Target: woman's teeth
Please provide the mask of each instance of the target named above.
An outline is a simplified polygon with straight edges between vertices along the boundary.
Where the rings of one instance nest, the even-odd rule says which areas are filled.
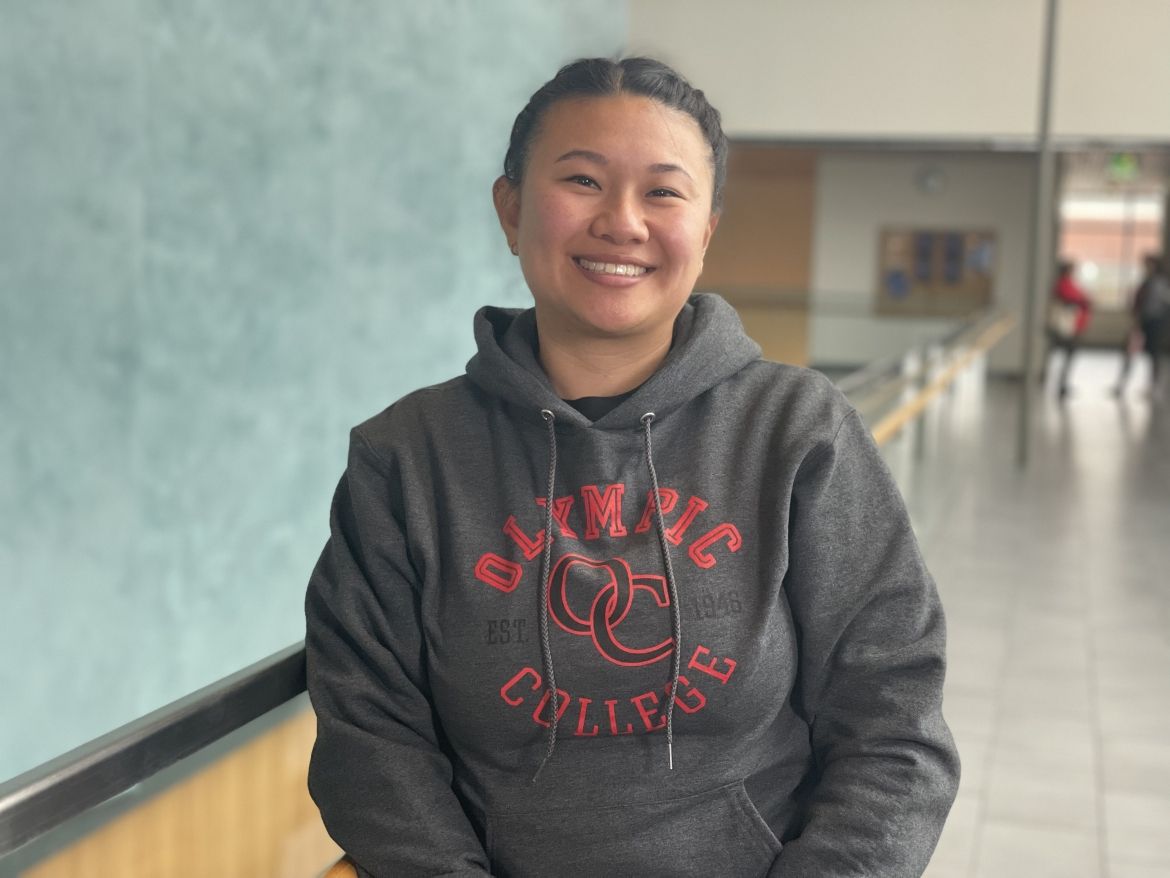
[[[634,277],[641,276],[647,272],[647,268],[637,265],[594,262],[578,257],[577,263],[586,270],[597,273]]]

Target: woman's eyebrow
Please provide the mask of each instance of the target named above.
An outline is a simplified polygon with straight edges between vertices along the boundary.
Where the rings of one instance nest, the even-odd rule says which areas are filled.
[[[594,151],[583,149],[575,149],[567,152],[556,159],[556,163],[578,158],[583,159],[601,165],[608,165],[609,161],[605,156]],[[653,163],[647,169],[653,173],[666,173],[677,172],[693,180],[692,176],[682,166],[672,163]]]
[[[556,161],[557,163],[576,158],[581,158],[603,166],[608,164],[608,159],[601,154],[593,151],[582,149],[574,149],[560,156]]]
[[[690,174],[680,165],[669,163],[657,163],[651,165],[649,170],[655,173],[663,173],[678,172],[693,180]]]

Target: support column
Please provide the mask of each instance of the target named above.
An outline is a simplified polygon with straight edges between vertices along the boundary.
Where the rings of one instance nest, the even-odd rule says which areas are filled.
[[[1033,199],[1032,245],[1029,258],[1022,324],[1024,336],[1023,370],[1019,398],[1017,445],[1017,460],[1020,467],[1027,465],[1031,441],[1032,407],[1036,393],[1034,379],[1037,372],[1036,330],[1038,320],[1046,307],[1051,279],[1050,240],[1053,236],[1051,210],[1054,189],[1055,165],[1050,143],[1050,125],[1057,15],[1059,10],[1059,0],[1047,0],[1046,5],[1042,70],[1038,117],[1036,165]]]

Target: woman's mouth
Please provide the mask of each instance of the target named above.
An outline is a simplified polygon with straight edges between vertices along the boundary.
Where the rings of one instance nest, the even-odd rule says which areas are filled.
[[[639,277],[652,270],[644,266],[626,263],[597,262],[578,257],[573,260],[581,267],[587,271],[598,274],[628,277]]]

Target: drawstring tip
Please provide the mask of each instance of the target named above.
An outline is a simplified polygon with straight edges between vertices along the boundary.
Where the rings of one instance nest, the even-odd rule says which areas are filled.
[[[673,747],[672,742],[668,742],[668,762],[669,770],[673,770]]]
[[[536,784],[545,766],[549,762],[549,757],[547,754],[541,761],[536,771],[531,780],[532,784]]]

